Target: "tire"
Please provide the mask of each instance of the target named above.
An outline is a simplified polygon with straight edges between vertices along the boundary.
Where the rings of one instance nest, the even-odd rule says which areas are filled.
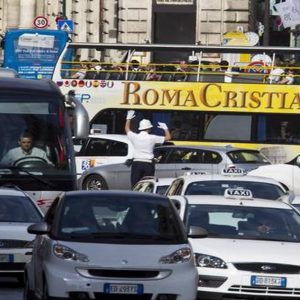
[[[36,297],[34,295],[34,291],[30,290],[29,286],[29,282],[27,278],[25,278],[24,286],[23,299],[24,300],[36,300]]]
[[[83,189],[86,190],[107,190],[108,188],[107,184],[103,177],[99,175],[95,174],[93,174],[86,178],[83,183]]]

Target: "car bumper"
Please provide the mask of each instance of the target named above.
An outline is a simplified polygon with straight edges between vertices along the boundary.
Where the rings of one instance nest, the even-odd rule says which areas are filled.
[[[199,268],[198,296],[201,299],[267,299],[272,296],[272,299],[283,299],[300,298],[300,274],[268,274],[256,273],[241,271],[232,271],[227,272],[224,270],[211,270]],[[252,280],[253,276],[257,276],[283,278],[286,280],[286,285],[282,287],[261,285],[253,285]]]
[[[160,279],[154,278],[143,279],[139,278],[131,279],[117,278],[89,277],[83,276],[76,271],[71,272],[67,272],[62,268],[61,270],[56,266],[45,266],[45,273],[50,299],[76,299],[80,293],[85,293],[86,299],[113,299],[114,294],[104,294],[104,287],[105,283],[114,284],[139,284],[143,286],[143,293],[140,299],[156,300],[159,295],[168,295],[170,300],[192,300],[196,299],[197,289],[197,284],[198,276],[196,270],[188,266],[180,268],[180,272],[170,272],[169,276]]]
[[[14,275],[21,274],[24,272],[24,268],[25,264],[29,261],[31,257],[31,253],[32,249],[28,248],[29,249],[4,249],[6,250],[1,249],[0,252],[0,276],[3,275]]]

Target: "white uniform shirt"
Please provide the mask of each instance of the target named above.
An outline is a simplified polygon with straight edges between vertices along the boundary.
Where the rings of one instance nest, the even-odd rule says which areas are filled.
[[[1,163],[6,164],[12,165],[13,163],[19,159],[27,157],[29,158],[32,157],[40,157],[44,159],[47,163],[52,164],[47,157],[46,153],[44,150],[34,147],[27,153],[22,150],[21,147],[17,147],[19,148],[14,148],[10,150],[6,153],[2,159]]]
[[[145,131],[142,131],[138,134],[131,131],[130,130],[127,134],[127,135],[130,141],[132,142],[134,150],[133,153],[133,158],[134,160],[143,161],[151,161],[154,157],[153,151],[155,144],[160,144],[164,143],[165,139],[164,136],[160,136],[151,134]]]

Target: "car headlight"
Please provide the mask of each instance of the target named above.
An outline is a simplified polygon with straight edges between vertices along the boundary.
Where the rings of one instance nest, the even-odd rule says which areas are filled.
[[[183,263],[188,261],[191,260],[192,256],[192,252],[190,248],[186,247],[184,248],[182,248],[170,254],[171,255],[164,256],[160,258],[159,262],[163,264],[172,264]]]
[[[227,266],[225,262],[221,259],[217,257],[204,254],[195,253],[195,258],[196,266],[199,267],[214,268],[227,269]]]
[[[79,253],[72,249],[63,245],[59,244],[55,244],[53,247],[53,253],[54,253],[56,257],[66,260],[71,260],[84,262],[88,262],[89,260],[87,256],[83,254]]]

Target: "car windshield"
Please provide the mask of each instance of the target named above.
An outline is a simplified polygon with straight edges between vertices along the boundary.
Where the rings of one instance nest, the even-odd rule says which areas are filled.
[[[178,226],[178,217],[169,202],[157,198],[157,201],[149,200],[145,197],[115,196],[100,196],[95,195],[90,197],[84,196],[65,197],[59,218],[57,235],[59,239],[74,240],[92,242],[103,242],[112,241],[126,243],[136,243],[173,244],[183,241],[182,229]]]
[[[169,186],[170,185],[159,185],[161,186],[157,186],[157,188],[156,193],[161,195],[165,195],[166,192]]]
[[[300,242],[300,217],[299,213],[292,209],[284,209],[260,207],[231,206],[227,205],[192,205],[192,204],[187,207],[185,222],[188,232],[191,226],[199,226],[205,228],[208,232],[208,237],[215,238],[253,239],[258,240],[270,240],[294,242]]]
[[[185,194],[188,195],[224,195],[225,190],[229,188],[235,188],[233,189],[240,188],[247,189],[251,190],[254,198],[261,198],[266,199],[275,200],[285,194],[285,193],[278,185],[261,182],[248,181],[220,180],[215,181],[199,181],[190,183],[187,187]]]
[[[262,163],[266,164],[269,163],[268,159],[262,154],[260,152],[251,150],[233,150],[235,151],[231,151],[227,152],[227,154],[232,161],[234,163],[238,164],[245,163],[249,164],[250,163]]]
[[[0,222],[5,222],[28,223],[37,223],[41,221],[42,217],[40,213],[31,201],[30,199],[24,196],[14,196],[0,195]]]

